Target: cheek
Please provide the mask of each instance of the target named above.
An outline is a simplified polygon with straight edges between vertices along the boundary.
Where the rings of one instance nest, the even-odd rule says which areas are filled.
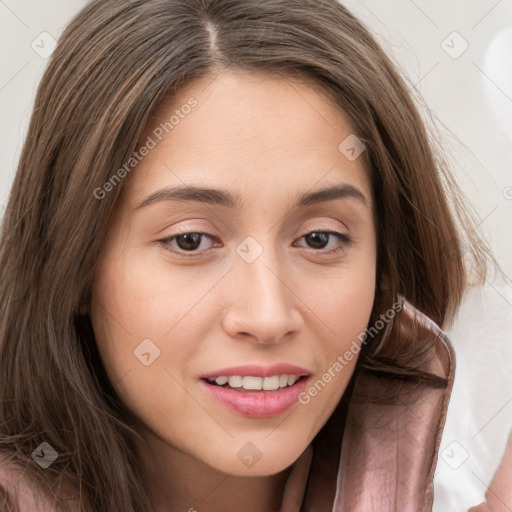
[[[332,281],[337,300],[333,301],[329,311],[335,323],[334,330],[338,334],[344,345],[350,344],[367,328],[375,298],[376,276],[376,261],[375,252],[372,245],[372,249],[361,255],[360,260],[338,279]]]
[[[93,289],[93,324],[105,337],[119,340],[119,344],[126,345],[128,338],[134,343],[147,338],[162,338],[179,320],[183,316],[185,307],[182,292],[191,281],[187,282],[179,272],[169,274],[169,269],[163,268],[146,257],[145,252],[126,248],[123,253],[113,254],[106,259],[97,273]]]
[[[316,276],[314,282],[309,282],[310,287],[302,292],[307,299],[307,304],[318,318],[317,322],[324,326],[329,335],[327,336],[329,349],[332,351],[341,350],[362,332],[366,329],[372,310],[375,293],[375,266],[370,265],[350,266],[337,272],[331,273],[328,277],[320,279]]]
[[[328,279],[315,279],[316,284],[323,283],[322,287],[310,287],[307,298],[315,317],[314,325],[318,325],[317,335],[319,342],[315,351],[321,363],[316,374],[298,400],[309,412],[310,418],[315,418],[312,433],[316,432],[329,418],[343,394],[354,371],[365,331],[367,327],[373,306],[375,291],[375,263],[371,254],[367,254],[367,258],[358,259],[357,264],[349,264],[338,272],[331,274]]]
[[[140,249],[126,249],[123,255],[107,262],[98,274],[95,294],[108,306],[108,310],[114,320],[132,334],[135,339],[142,339],[153,336],[161,338],[175,333],[174,329],[179,328],[181,334],[184,330],[194,331],[194,326],[190,324],[188,316],[198,303],[212,288],[219,279],[218,273],[207,271],[200,271],[194,266],[184,266],[173,268],[159,248],[155,247],[149,251],[147,247]]]
[[[96,276],[94,284],[90,315],[99,352],[108,377],[125,403],[129,406],[136,404],[143,409],[147,404],[153,412],[158,410],[153,401],[162,394],[162,386],[173,396],[179,395],[176,381],[183,382],[186,364],[198,349],[193,341],[197,338],[197,323],[190,322],[188,315],[197,301],[213,285],[208,282],[198,282],[185,272],[169,272],[168,267],[162,268],[153,262],[145,261],[142,251],[125,251],[123,256],[110,255],[103,263]]]

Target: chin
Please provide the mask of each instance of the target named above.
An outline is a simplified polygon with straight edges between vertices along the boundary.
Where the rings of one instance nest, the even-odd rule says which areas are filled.
[[[284,471],[296,461],[307,447],[307,445],[303,445],[292,447],[281,444],[277,446],[270,444],[263,439],[253,441],[249,441],[242,443],[240,448],[231,452],[231,456],[223,457],[214,456],[211,466],[220,472],[236,476],[244,477],[248,476],[257,477],[271,476]]]

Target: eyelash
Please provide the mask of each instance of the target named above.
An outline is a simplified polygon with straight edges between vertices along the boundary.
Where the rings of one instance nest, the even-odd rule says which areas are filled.
[[[349,235],[337,232],[324,230],[312,230],[298,239],[300,239],[312,234],[324,234],[331,235],[338,238],[339,242],[336,248],[328,250],[320,249],[317,250],[309,248],[314,252],[326,255],[337,254],[345,250],[350,247],[353,241]],[[175,239],[182,236],[192,234],[201,235],[208,238],[213,241],[219,239],[205,232],[195,231],[184,231],[167,238],[159,240],[158,241],[165,250],[184,257],[193,258],[202,254],[195,251],[187,251],[170,249],[169,244]],[[209,252],[209,249],[202,252]]]

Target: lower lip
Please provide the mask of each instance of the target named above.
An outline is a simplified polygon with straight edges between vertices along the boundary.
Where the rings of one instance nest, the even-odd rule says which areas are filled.
[[[303,392],[306,387],[308,377],[303,377],[293,385],[274,391],[240,391],[230,388],[226,388],[214,385],[202,380],[200,382],[211,396],[220,403],[237,413],[241,414],[247,417],[260,418],[267,418],[279,415],[291,408],[298,400],[299,395]]]

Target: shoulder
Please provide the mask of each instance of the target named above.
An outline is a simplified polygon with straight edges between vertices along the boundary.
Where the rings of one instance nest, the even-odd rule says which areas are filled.
[[[2,506],[4,506],[5,502],[9,503],[17,500],[18,489],[20,480],[22,480],[21,475],[21,470],[17,469],[11,462],[10,458],[4,453],[0,452],[0,483],[1,491],[0,496],[2,500]],[[5,510],[2,507],[0,510]]]
[[[34,486],[28,479],[23,469],[12,462],[11,458],[4,453],[0,452],[0,512],[8,512],[15,503],[21,512],[32,512],[36,510],[39,512],[55,512],[55,509],[49,506],[47,502],[43,503],[37,500]]]

